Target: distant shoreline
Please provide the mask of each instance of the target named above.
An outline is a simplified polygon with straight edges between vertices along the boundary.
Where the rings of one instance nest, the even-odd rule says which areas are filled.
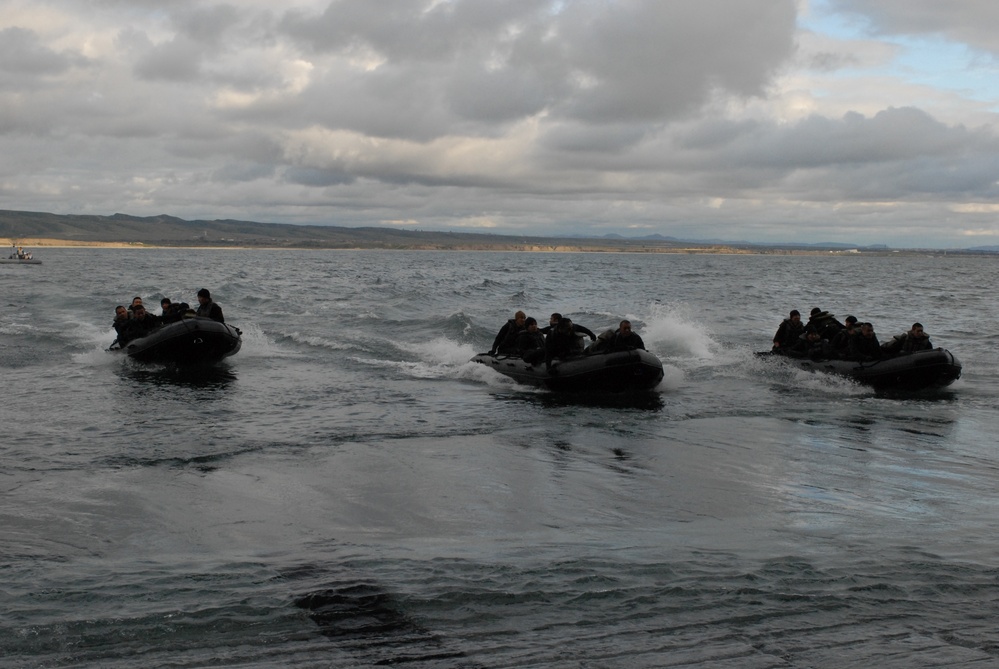
[[[882,244],[858,245],[837,242],[815,243],[776,242],[767,244],[728,240],[686,240],[658,235],[635,237],[608,235],[600,237],[511,235],[480,232],[430,231],[383,227],[348,227],[337,225],[295,225],[233,220],[185,220],[167,215],[140,217],[117,213],[110,216],[90,215],[68,215],[0,209],[0,239],[30,248],[159,248],[272,250],[276,249],[339,250],[481,251],[530,253],[606,253],[716,255],[850,256],[933,255],[943,254],[992,255],[999,253],[999,246],[963,249],[891,248]]]
[[[871,250],[805,249],[761,246],[751,248],[723,246],[649,246],[637,248],[633,245],[618,245],[604,241],[586,245],[560,244],[539,244],[483,243],[447,245],[431,244],[350,246],[322,245],[314,243],[277,245],[273,246],[249,244],[215,243],[195,244],[150,244],[139,242],[116,242],[69,240],[50,238],[0,238],[0,243],[8,248],[15,243],[31,250],[54,248],[144,249],[153,250],[173,249],[182,250],[296,250],[319,251],[441,251],[542,253],[613,253],[638,254],[727,255],[865,256],[912,255],[938,255],[948,253],[969,253],[962,251],[925,250]]]

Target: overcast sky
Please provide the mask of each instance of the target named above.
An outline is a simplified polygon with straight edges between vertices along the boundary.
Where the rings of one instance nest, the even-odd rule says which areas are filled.
[[[171,215],[182,217],[525,234],[658,234],[701,239],[881,243],[899,247],[966,247],[999,243],[999,3],[980,0],[399,0],[0,0],[0,208],[61,213]]]

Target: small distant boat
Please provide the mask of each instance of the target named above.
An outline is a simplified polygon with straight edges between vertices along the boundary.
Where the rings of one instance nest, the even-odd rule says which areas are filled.
[[[758,352],[758,356],[779,359],[807,371],[830,373],[846,377],[881,390],[916,390],[946,387],[961,377],[962,366],[959,360],[945,348],[937,348],[864,362],[835,359],[818,359],[798,358],[771,352]]]
[[[128,341],[124,346],[119,346],[116,341],[109,350],[122,350],[132,359],[147,363],[164,363],[180,365],[191,365],[217,362],[238,352],[241,347],[241,333],[238,328],[203,317],[192,317],[166,324],[158,327],[142,337]]]
[[[12,243],[12,251],[8,257],[4,258],[0,258],[0,264],[11,264],[38,265],[43,264],[41,260],[33,259],[33,254],[29,251],[26,252],[22,247]]]
[[[478,354],[470,360],[484,365],[521,383],[547,388],[554,391],[588,393],[616,393],[630,391],[649,390],[656,387],[664,377],[663,363],[653,354],[641,349],[584,354],[554,362],[550,372],[543,362],[533,365],[515,356]]]

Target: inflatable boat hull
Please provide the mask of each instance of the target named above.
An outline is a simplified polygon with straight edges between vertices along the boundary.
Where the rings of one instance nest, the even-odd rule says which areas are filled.
[[[121,349],[131,358],[141,362],[184,364],[199,364],[215,362],[238,352],[241,347],[241,332],[236,328],[201,316],[182,320],[164,325],[154,330],[146,336],[131,341]]]
[[[962,366],[958,359],[946,349],[938,348],[870,362],[863,362],[840,360],[813,360],[773,354],[773,358],[779,358],[804,370],[829,373],[845,376],[879,389],[917,390],[928,388],[946,387],[961,377]],[[768,352],[762,355],[772,355]]]
[[[550,373],[544,363],[532,365],[514,356],[492,356],[485,353],[474,356],[472,361],[482,364],[521,383],[563,392],[610,393],[653,389],[660,383],[664,375],[662,362],[654,355],[644,350],[630,350],[617,352],[585,355],[554,362]]]

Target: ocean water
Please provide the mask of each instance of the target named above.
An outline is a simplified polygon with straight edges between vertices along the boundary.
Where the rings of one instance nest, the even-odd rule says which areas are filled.
[[[0,371],[4,376],[0,449],[0,665],[7,667],[858,667],[999,666],[999,392],[996,258],[959,256],[828,257],[207,250],[42,249],[42,266],[0,266]],[[563,396],[522,386],[468,361],[519,308],[543,322],[556,310],[597,332],[627,316],[667,370],[654,393],[611,398]],[[964,377],[948,389],[916,394],[887,394],[756,358],[788,310],[816,307],[872,321],[883,340],[918,321],[964,363]],[[206,286],[245,336],[242,351],[217,366],[190,371],[136,364],[108,352],[114,306],[140,294],[151,305],[164,296],[190,302]]]

